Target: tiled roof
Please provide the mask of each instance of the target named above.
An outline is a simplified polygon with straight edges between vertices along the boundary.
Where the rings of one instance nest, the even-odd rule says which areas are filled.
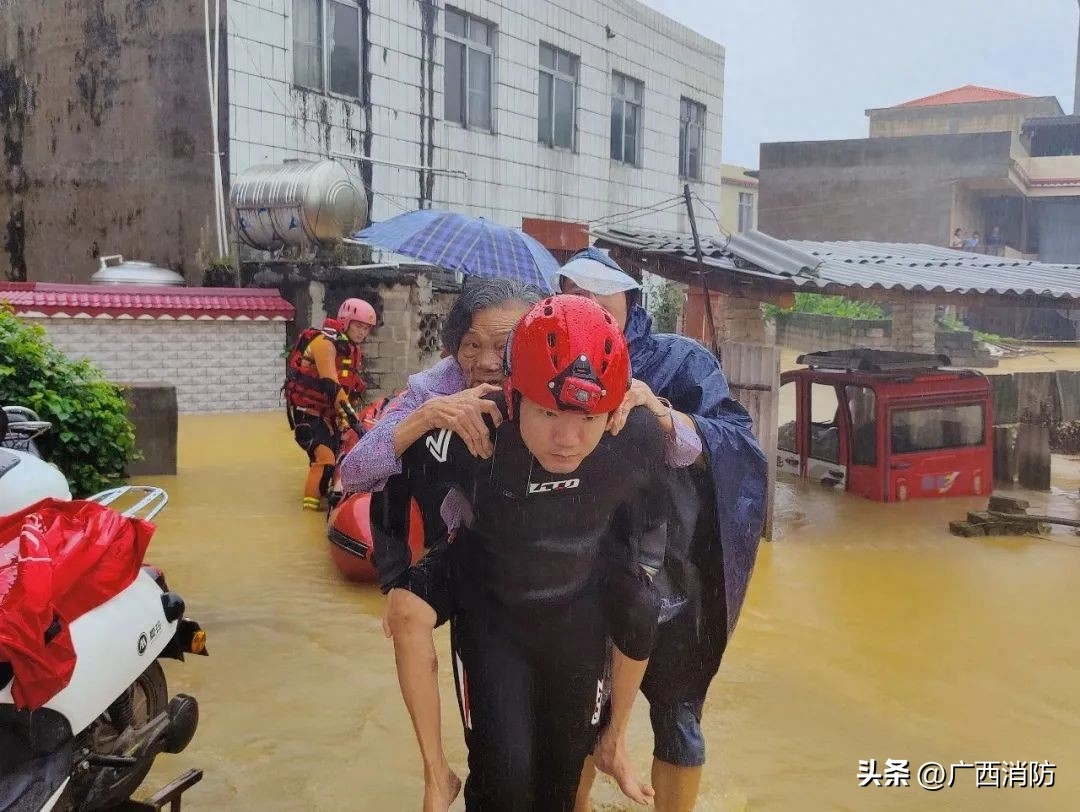
[[[274,290],[253,289],[185,287],[164,287],[140,285],[79,285],[30,282],[26,283],[0,283],[0,303],[9,303],[18,313],[35,313],[47,316],[148,319],[219,320],[293,320],[295,308]]]
[[[896,106],[902,108],[908,108],[970,103],[1017,100],[1031,98],[1031,96],[1014,92],[972,85],[966,85],[961,87],[906,102]]]

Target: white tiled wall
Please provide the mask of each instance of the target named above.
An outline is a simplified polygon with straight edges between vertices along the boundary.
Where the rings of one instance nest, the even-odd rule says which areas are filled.
[[[442,120],[442,13],[438,13],[434,71],[435,167],[467,171],[469,178],[435,177],[432,206],[457,210],[520,227],[521,217],[546,217],[584,222],[607,218],[633,207],[649,206],[682,193],[683,182],[678,176],[679,97],[686,96],[708,107],[702,182],[694,185],[702,200],[719,212],[724,48],[633,0],[457,0],[452,4],[497,26],[494,100],[496,133],[470,131]],[[251,165],[298,157],[316,159],[332,152],[363,154],[362,131],[370,124],[373,134],[371,157],[403,164],[427,163],[421,152],[421,0],[369,0],[371,122],[362,105],[338,98],[316,96],[292,88],[291,0],[229,0],[230,169],[234,174]],[[577,153],[549,149],[537,143],[538,64],[541,39],[580,56]],[[626,167],[609,160],[610,75],[613,69],[644,82],[642,167]],[[419,207],[419,177],[415,170],[376,165],[373,170],[374,220]],[[683,208],[649,213],[631,221],[634,226],[680,230],[690,228]],[[712,216],[703,211],[697,218],[703,233],[718,232]],[[616,34],[609,40],[605,24]]]
[[[279,394],[284,376],[285,323],[265,321],[192,321],[68,318],[34,318],[35,322],[43,325],[55,346],[72,359],[89,358],[110,380],[126,382],[165,382],[176,386],[179,411],[186,412],[246,411],[282,408]]]

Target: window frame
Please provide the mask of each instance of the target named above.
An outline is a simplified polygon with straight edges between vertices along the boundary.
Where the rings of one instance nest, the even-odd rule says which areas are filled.
[[[620,165],[641,168],[643,120],[644,82],[621,72],[613,70],[611,74],[612,87],[611,92],[612,108],[617,102],[622,105],[619,152],[621,157],[617,157],[613,154],[615,149],[614,140],[609,146],[609,158]],[[636,125],[634,137],[634,154],[631,160],[626,160],[625,140],[626,130],[626,110],[628,106],[636,108]],[[625,91],[616,90],[617,80],[621,80],[624,87],[631,86],[635,89],[636,97],[628,96]]]
[[[364,37],[364,6],[355,0],[293,0],[291,17],[292,81],[293,86],[326,95],[352,101],[363,101],[365,67],[363,63]],[[357,17],[357,95],[331,90],[331,59],[333,48],[329,42],[330,30],[330,4],[341,5],[356,11]],[[318,48],[320,53],[321,87],[298,80],[296,23],[298,3],[314,4],[319,18],[319,37]]]
[[[694,181],[701,181],[704,176],[704,163],[705,140],[707,117],[707,106],[683,95],[680,99],[679,128],[679,178]],[[690,154],[689,143],[689,131],[692,126],[696,126],[698,130],[698,176],[690,174],[689,158]],[[700,121],[695,121],[691,114],[700,110]]]
[[[740,234],[754,229],[754,193],[750,192],[740,191],[738,205],[738,230]]]
[[[539,44],[538,75],[538,89],[537,142],[547,148],[565,150],[576,153],[578,144],[578,109],[580,89],[580,56],[541,40]],[[572,82],[573,92],[573,99],[571,107],[571,144],[567,146],[555,143],[556,119],[556,84],[559,80]],[[540,131],[542,117],[539,110],[542,82],[545,75],[550,76],[552,84],[551,92],[550,129],[547,141]],[[543,58],[545,49],[552,51],[552,61],[557,67],[559,55],[563,55],[569,58],[573,70],[572,74],[563,73],[556,67],[545,66]]]
[[[912,406],[894,406],[888,414],[889,440],[889,453],[893,456],[904,456],[930,453],[953,452],[982,447],[986,442],[986,431],[987,411],[985,401],[966,401],[958,403],[942,403]],[[914,439],[910,440],[912,447],[908,449],[897,449],[895,440],[897,435],[896,417],[919,413],[944,412],[949,409],[959,410],[966,409],[979,409],[979,436],[971,442],[917,447]],[[939,424],[944,435],[944,426],[947,421],[942,420]],[[963,426],[962,420],[957,425]],[[910,425],[906,427],[910,432]]]
[[[444,9],[443,20],[444,55],[443,108],[443,120],[472,131],[495,133],[496,110],[495,99],[497,44],[498,27],[493,23],[454,6],[447,5]],[[470,51],[486,54],[489,60],[488,74],[488,110],[489,122],[488,126],[470,124],[470,86],[469,82],[470,60]],[[464,69],[461,86],[462,102],[462,121],[448,118],[446,114],[446,95],[447,80],[445,44],[448,40],[465,47]],[[465,25],[465,35],[460,35],[449,31],[447,25],[447,13],[452,13],[464,19]],[[489,45],[484,46],[472,39],[470,35],[470,28],[474,23],[487,28]]]

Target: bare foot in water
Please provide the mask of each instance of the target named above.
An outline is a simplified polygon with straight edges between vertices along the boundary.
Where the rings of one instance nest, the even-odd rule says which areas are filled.
[[[461,791],[462,786],[461,779],[446,765],[444,768],[436,773],[426,773],[425,778],[425,790],[423,808],[423,812],[447,812]]]

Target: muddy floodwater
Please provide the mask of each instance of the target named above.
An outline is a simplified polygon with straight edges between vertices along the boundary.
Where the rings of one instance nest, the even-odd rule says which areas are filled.
[[[1061,528],[1044,538],[964,539],[949,536],[946,523],[986,504],[966,499],[892,505],[869,503],[806,483],[780,482],[775,542],[763,546],[744,613],[704,712],[710,756],[703,784],[702,810],[1080,810],[1080,538]],[[182,416],[180,423],[180,474],[150,479],[171,493],[147,560],[160,565],[209,634],[210,657],[166,664],[171,686],[198,696],[202,710],[201,729],[185,754],[160,758],[149,785],[160,785],[188,766],[205,769],[205,779],[185,797],[184,810],[418,810],[422,780],[411,729],[396,683],[390,645],[381,634],[379,593],[342,582],[328,559],[322,516],[299,510],[305,458],[293,444],[282,413]],[[955,769],[953,787],[933,792],[918,787],[917,768],[930,760],[941,764],[1048,761],[1055,765],[1052,788],[979,788],[978,783],[996,783],[992,765]],[[1034,497],[1037,507],[1076,518],[1080,463],[1056,458],[1054,492]],[[446,655],[448,634],[440,631],[446,741],[451,762],[464,772],[465,755]],[[859,786],[859,761],[907,760],[911,786]],[[647,771],[652,742],[642,699],[632,727],[632,752],[643,771]],[[600,809],[624,809],[610,784],[594,793]]]

